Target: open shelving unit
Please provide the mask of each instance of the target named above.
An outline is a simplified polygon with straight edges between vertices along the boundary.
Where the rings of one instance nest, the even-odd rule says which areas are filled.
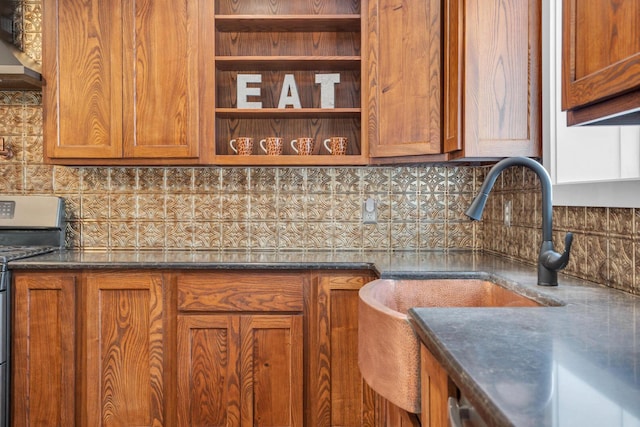
[[[215,163],[233,165],[343,165],[368,164],[368,151],[364,133],[362,79],[363,70],[362,47],[363,19],[361,13],[362,1],[326,0],[319,2],[293,2],[289,0],[280,0],[276,2],[241,2],[237,0],[216,0],[215,21],[215,71],[216,75],[215,106]],[[237,74],[261,74],[261,83],[250,86],[260,88],[260,96],[251,96],[251,102],[262,102],[262,108],[237,108]],[[321,86],[315,83],[315,74],[340,73],[340,83],[335,85],[335,108],[321,108]],[[302,108],[277,108],[286,74],[294,76]],[[323,140],[333,136],[345,136],[350,139],[347,156],[331,156],[323,146]],[[259,140],[270,136],[279,136],[285,139],[283,156],[265,156],[260,149]],[[230,140],[242,136],[254,137],[254,154],[250,156],[235,156],[229,145]],[[313,156],[297,156],[291,146],[292,139],[310,136],[315,138],[316,145]]]

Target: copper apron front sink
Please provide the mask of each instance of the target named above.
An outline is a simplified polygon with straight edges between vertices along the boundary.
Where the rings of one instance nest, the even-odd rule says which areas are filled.
[[[379,279],[366,284],[359,292],[359,352],[358,357],[360,370],[366,382],[379,394],[397,406],[413,413],[420,413],[420,342],[409,321],[408,310],[414,307],[538,307],[544,305],[491,281],[479,279]]]

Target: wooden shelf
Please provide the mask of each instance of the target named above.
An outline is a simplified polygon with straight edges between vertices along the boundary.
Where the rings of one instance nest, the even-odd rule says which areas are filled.
[[[215,129],[215,147],[214,162],[221,165],[262,166],[368,165],[368,147],[362,146],[363,101],[361,93],[363,18],[360,1],[349,2],[337,1],[304,4],[288,0],[275,0],[276,8],[272,3],[248,2],[236,8],[234,2],[215,0],[216,6],[214,19],[215,35],[214,70],[216,74]],[[227,142],[242,135],[253,136],[256,142],[266,136],[282,136],[286,142],[294,138],[307,135],[325,138],[335,135],[345,136],[351,141],[347,156],[332,156],[322,147],[317,147],[313,156],[298,156],[288,145],[281,156],[264,156],[258,147],[251,156],[234,155]],[[239,109],[231,106],[236,105],[237,73],[263,73],[259,97],[267,108]],[[336,108],[319,108],[321,91],[315,80],[315,73],[341,73],[340,86],[335,88]],[[285,74],[293,74],[296,80],[302,108],[275,108]],[[328,13],[315,13],[321,10]]]
[[[360,32],[361,15],[215,15],[216,29],[222,32]]]
[[[361,66],[361,56],[216,56],[215,61],[217,70],[230,71],[288,70],[325,70],[329,71],[344,70],[360,70]]]
[[[226,165],[251,166],[302,166],[325,165],[364,165],[368,164],[368,159],[360,155],[347,155],[343,156],[321,155],[302,156],[298,155],[282,155],[278,156],[256,155],[245,156],[233,155],[217,155],[215,164]]]
[[[359,117],[361,113],[361,108],[336,108],[332,109],[312,108],[293,109],[293,108],[282,109],[274,108],[250,109],[226,108],[215,108],[216,117],[223,118],[310,118],[333,117]]]

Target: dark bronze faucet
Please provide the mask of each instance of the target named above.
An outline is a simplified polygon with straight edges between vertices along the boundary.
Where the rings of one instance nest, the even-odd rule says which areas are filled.
[[[557,272],[565,267],[569,260],[569,255],[573,237],[572,233],[566,233],[564,253],[560,254],[554,250],[552,238],[552,185],[551,180],[547,172],[539,162],[525,157],[511,157],[502,160],[491,168],[482,185],[479,193],[465,213],[473,220],[480,220],[489,194],[497,178],[504,169],[513,166],[524,166],[534,171],[540,179],[542,192],[542,242],[538,258],[538,285],[545,286],[557,286]]]

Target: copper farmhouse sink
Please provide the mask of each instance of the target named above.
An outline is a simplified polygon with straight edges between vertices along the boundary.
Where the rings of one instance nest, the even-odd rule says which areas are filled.
[[[543,305],[514,291],[487,280],[477,279],[380,279],[371,282],[359,290],[359,329],[358,333],[359,347],[359,368],[366,382],[378,393],[395,405],[412,413],[420,413],[420,342],[409,322],[408,310],[413,307],[534,307]]]

